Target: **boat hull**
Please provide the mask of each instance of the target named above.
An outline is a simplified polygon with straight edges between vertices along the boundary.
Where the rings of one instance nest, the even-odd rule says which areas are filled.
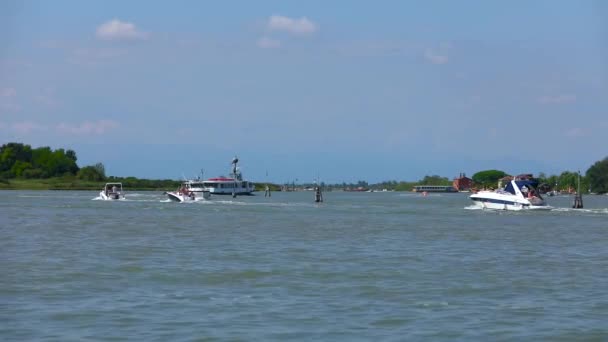
[[[119,200],[124,199],[124,196],[120,195],[122,194],[114,193],[110,193],[106,195],[107,194],[103,191],[101,191],[99,195],[99,197],[103,200],[111,201],[114,200]]]
[[[543,202],[533,203],[526,199],[519,198],[516,196],[503,195],[491,193],[478,193],[480,194],[471,195],[470,198],[476,206],[484,209],[517,211],[524,210],[546,210],[552,208]]]
[[[255,188],[254,184],[250,182],[246,181],[242,181],[210,179],[204,182],[206,190],[215,195],[253,195]]]
[[[187,202],[193,202],[201,198],[206,200],[210,198],[210,193],[207,191],[203,192],[192,193],[188,195],[177,192],[168,192],[166,193],[169,199],[173,202],[180,202],[178,203]]]
[[[226,189],[216,189],[210,188],[209,191],[211,194],[218,195],[234,195],[232,194],[241,195],[253,195],[253,190],[242,189],[234,191]]]

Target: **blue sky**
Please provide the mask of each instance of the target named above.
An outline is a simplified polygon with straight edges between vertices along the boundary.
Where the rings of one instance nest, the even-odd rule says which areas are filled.
[[[191,1],[169,2],[125,1],[6,1],[0,2],[0,142],[18,141],[32,145],[71,148],[77,152],[81,166],[103,161],[110,175],[158,178],[177,178],[194,175],[202,168],[208,176],[228,173],[231,158],[238,154],[244,174],[252,180],[311,182],[317,175],[327,182],[414,180],[434,174],[450,177],[496,167],[509,173],[581,171],[608,155],[608,4],[603,1],[276,1]]]

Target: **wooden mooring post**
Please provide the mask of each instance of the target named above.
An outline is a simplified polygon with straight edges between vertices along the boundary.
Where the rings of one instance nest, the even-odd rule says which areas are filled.
[[[583,204],[582,195],[580,188],[580,170],[578,173],[578,187],[577,192],[576,192],[574,201],[573,208],[577,209],[581,209],[583,208]]]

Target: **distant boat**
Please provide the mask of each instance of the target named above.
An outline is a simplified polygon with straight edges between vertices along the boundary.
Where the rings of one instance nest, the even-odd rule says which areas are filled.
[[[366,192],[370,191],[370,189],[365,187],[360,187],[352,188],[348,187],[344,189],[344,191],[351,192]]]
[[[103,200],[124,200],[125,198],[123,190],[122,183],[106,183],[104,187],[100,192],[99,197]]]

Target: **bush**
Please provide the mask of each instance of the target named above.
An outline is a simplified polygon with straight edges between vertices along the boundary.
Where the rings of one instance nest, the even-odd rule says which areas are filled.
[[[40,169],[28,169],[23,171],[22,176],[24,178],[30,179],[34,179],[47,178],[48,175],[42,170]]]
[[[82,168],[78,171],[77,178],[82,180],[91,181],[101,181],[105,180],[105,175],[101,173],[100,173],[98,168],[94,166],[87,166]]]

